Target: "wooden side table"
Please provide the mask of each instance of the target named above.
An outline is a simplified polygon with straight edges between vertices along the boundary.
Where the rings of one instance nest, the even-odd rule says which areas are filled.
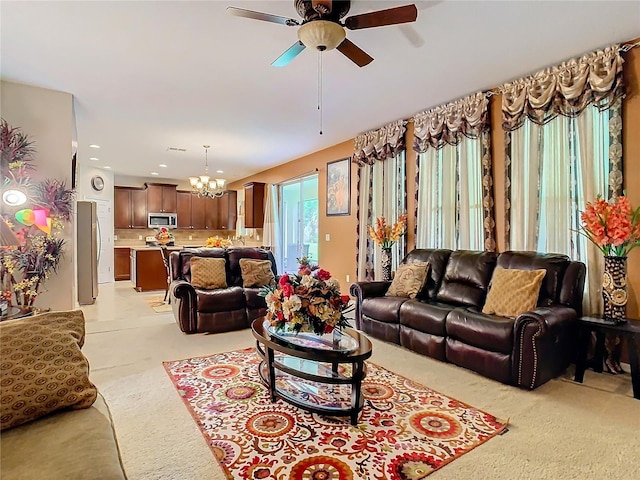
[[[633,395],[635,399],[640,399],[640,320],[628,319],[623,323],[614,325],[605,321],[598,317],[580,317],[578,323],[579,328],[578,337],[578,349],[574,381],[582,383],[584,378],[584,373],[587,367],[587,358],[590,340],[590,334],[593,330],[598,335],[595,353],[595,371],[601,372],[604,358],[604,334],[613,334],[626,338],[628,342]]]

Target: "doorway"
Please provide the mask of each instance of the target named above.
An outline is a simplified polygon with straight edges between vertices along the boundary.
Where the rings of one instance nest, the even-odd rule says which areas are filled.
[[[278,272],[296,273],[298,269],[297,259],[303,256],[308,257],[312,263],[318,263],[318,224],[319,220],[318,187],[318,175],[314,174],[300,179],[283,183],[279,185],[281,242],[281,251],[277,257],[279,261]]]

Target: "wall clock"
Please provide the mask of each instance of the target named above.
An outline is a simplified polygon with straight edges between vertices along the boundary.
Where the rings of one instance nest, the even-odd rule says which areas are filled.
[[[98,175],[91,177],[91,185],[94,190],[98,191],[102,191],[104,187],[104,181],[102,177]]]

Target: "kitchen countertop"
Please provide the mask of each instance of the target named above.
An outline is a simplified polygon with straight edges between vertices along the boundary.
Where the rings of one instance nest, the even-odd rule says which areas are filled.
[[[134,245],[117,245],[113,248],[123,248],[135,250],[158,250],[161,248],[158,246]],[[202,246],[201,244],[197,245],[177,245],[166,247],[170,250],[180,250],[184,248],[194,248]]]

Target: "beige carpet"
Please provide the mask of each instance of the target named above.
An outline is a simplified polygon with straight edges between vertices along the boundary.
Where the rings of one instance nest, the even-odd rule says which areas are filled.
[[[374,340],[373,362],[510,422],[509,432],[477,448],[429,476],[429,480],[446,479],[596,479],[637,480],[640,476],[640,401],[632,398],[629,375],[614,376],[587,371],[584,385],[571,382],[571,371],[533,391],[525,391],[494,382],[461,368],[417,355],[398,347]],[[116,311],[110,320],[88,322],[84,351],[91,363],[93,380],[104,395],[112,411],[125,467],[130,480],[145,479],[182,479],[215,480],[224,478],[203,438],[166,374],[161,362],[254,346],[254,342],[249,330],[213,335],[185,335],[180,332],[171,314],[154,314],[120,318]],[[150,311],[143,301],[139,311]],[[103,310],[100,318],[108,318]]]

